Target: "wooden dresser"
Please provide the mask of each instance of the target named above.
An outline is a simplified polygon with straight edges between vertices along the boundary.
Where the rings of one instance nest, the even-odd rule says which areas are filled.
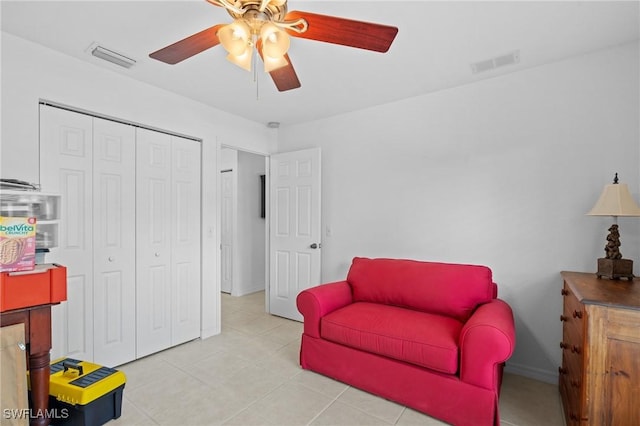
[[[562,351],[562,365],[559,369],[559,384],[567,425],[640,425],[640,279],[620,280],[598,279],[595,274],[575,272],[562,272],[563,283],[563,313],[560,318],[563,325],[563,338],[560,344]]]

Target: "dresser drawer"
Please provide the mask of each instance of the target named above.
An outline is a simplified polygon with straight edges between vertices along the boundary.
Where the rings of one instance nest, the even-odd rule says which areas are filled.
[[[565,413],[565,418],[568,426],[578,425],[580,424],[580,420],[583,416],[582,409],[582,400],[581,402],[582,395],[566,381],[560,380],[560,390],[563,402]]]
[[[564,320],[563,322],[575,324],[582,329],[586,319],[586,312],[583,304],[579,302],[575,295],[571,290],[569,286],[565,282],[562,292],[564,301],[563,306],[563,315]]]
[[[567,284],[565,282],[562,290],[563,300],[563,312],[560,318],[563,326],[562,340],[560,344],[562,351],[562,366],[560,370],[560,390],[562,395],[567,425],[580,425],[580,421],[586,417],[583,412],[584,384],[585,335],[586,313],[584,305],[580,303]]]

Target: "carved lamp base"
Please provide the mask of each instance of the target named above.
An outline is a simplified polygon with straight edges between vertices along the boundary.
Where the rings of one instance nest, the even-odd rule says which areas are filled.
[[[633,278],[633,261],[629,259],[616,259],[598,258],[598,270],[596,274],[598,278],[603,278],[615,279],[626,278],[631,281]]]

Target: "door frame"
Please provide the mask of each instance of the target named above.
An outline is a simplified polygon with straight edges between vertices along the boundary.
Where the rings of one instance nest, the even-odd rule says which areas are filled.
[[[222,194],[222,180],[220,177],[222,171],[226,169],[221,165],[221,149],[231,149],[242,152],[258,155],[263,157],[265,161],[265,203],[266,207],[265,212],[265,245],[264,249],[265,253],[265,312],[269,313],[269,275],[270,271],[269,264],[269,233],[270,235],[269,221],[270,215],[268,207],[270,203],[269,184],[270,180],[269,176],[270,172],[270,153],[252,150],[247,148],[226,143],[222,143],[218,141],[216,145],[217,153],[216,157],[217,163],[217,214],[218,212],[217,224],[218,230],[216,243],[218,248],[218,254],[215,260],[218,267],[216,276],[217,290],[216,292],[220,302],[219,305],[220,319],[219,328],[221,333],[222,329],[222,313],[221,294],[222,290],[221,267],[221,260],[222,256],[221,249],[222,240],[221,236],[222,224],[222,212],[221,208]],[[233,262],[237,262],[236,248],[234,243],[234,258]],[[236,196],[237,198],[237,188],[235,188]],[[236,277],[232,278],[235,282]]]
[[[215,260],[218,267],[216,277],[217,288],[216,295],[218,299],[219,314],[219,329],[222,333],[222,321],[221,286],[222,282],[221,275],[221,260],[222,256],[221,249],[221,227],[222,221],[221,202],[222,198],[221,173],[224,169],[221,164],[221,150],[226,148],[262,156],[265,160],[265,245],[264,249],[265,255],[265,292],[264,307],[266,313],[270,313],[270,246],[270,221],[270,216],[271,194],[270,189],[271,155],[280,153],[266,153],[252,150],[230,144],[222,143],[219,140],[216,145],[216,149],[217,153],[216,157],[217,163],[216,174],[217,180],[217,211],[218,215],[217,222],[218,230],[216,243],[218,248],[218,254]],[[234,263],[236,260],[236,250],[234,246]],[[322,231],[317,238],[322,239]]]

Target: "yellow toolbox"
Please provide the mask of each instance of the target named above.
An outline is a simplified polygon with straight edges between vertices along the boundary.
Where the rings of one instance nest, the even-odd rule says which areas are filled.
[[[88,362],[69,358],[61,358],[52,362],[50,366],[50,389],[49,408],[61,415],[51,423],[57,425],[80,426],[94,426],[101,425],[113,419],[120,417],[121,413],[123,391],[126,381],[124,373],[118,370]]]

